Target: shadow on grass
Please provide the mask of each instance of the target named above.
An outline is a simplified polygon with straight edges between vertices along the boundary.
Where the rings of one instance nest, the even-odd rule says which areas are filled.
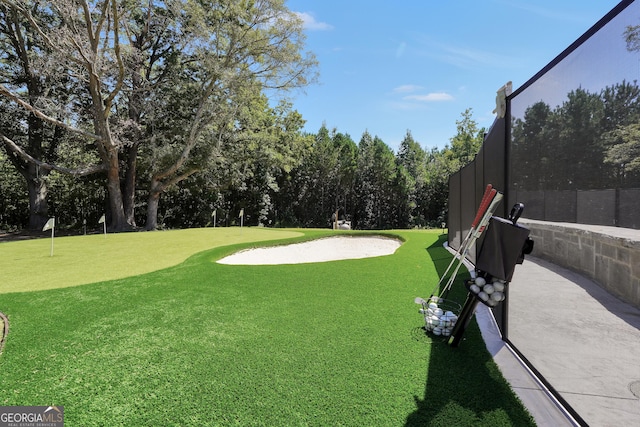
[[[535,425],[533,420],[519,402],[502,376],[487,349],[481,336],[479,329],[474,319],[470,324],[459,346],[455,348],[448,345],[448,338],[427,335],[422,329],[423,339],[430,353],[428,370],[426,376],[424,399],[414,395],[416,410],[407,417],[405,426],[410,427],[416,426],[469,425],[505,426],[516,425],[520,426]],[[442,246],[448,237],[444,234],[431,246],[426,248],[432,259],[439,277],[444,273],[452,258],[450,253]],[[469,275],[465,267],[459,274],[447,298],[463,304],[467,293],[462,283]],[[418,335],[418,331],[413,332]]]

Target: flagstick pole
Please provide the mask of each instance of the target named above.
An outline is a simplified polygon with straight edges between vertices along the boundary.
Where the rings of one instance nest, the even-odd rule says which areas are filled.
[[[54,236],[55,226],[51,228],[51,248],[50,255],[52,258],[54,251]]]
[[[106,239],[107,232],[106,231],[106,221],[103,222],[104,238]]]

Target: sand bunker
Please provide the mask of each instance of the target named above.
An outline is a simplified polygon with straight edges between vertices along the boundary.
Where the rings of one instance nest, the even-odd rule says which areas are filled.
[[[396,239],[374,236],[359,236],[355,237],[345,236],[339,236],[288,245],[263,248],[257,248],[241,251],[219,260],[217,263],[239,265],[267,265],[307,263],[366,258],[393,254],[402,242]]]

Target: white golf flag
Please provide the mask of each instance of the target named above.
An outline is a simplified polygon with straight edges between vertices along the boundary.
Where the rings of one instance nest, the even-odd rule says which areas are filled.
[[[54,218],[50,218],[44,226],[42,230],[42,231],[46,231],[51,229],[55,227],[55,220]]]
[[[242,218],[244,214],[244,209],[243,207],[240,211],[239,216],[239,218]]]
[[[103,214],[100,218],[98,222],[100,224],[104,223],[105,221],[105,214]]]

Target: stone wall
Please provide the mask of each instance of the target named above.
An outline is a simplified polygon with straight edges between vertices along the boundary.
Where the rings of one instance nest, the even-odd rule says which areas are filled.
[[[519,223],[531,230],[531,238],[535,240],[533,255],[569,269],[592,279],[609,292],[626,302],[640,309],[640,230],[612,227],[580,224],[539,221],[522,218]]]

